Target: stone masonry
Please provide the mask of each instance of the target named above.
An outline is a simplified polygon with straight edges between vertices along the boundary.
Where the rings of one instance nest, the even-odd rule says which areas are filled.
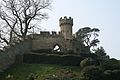
[[[32,51],[43,50],[49,50],[53,52],[56,45],[57,46],[59,47],[59,52],[64,52],[64,53],[72,51],[72,52],[76,53],[80,53],[81,51],[81,44],[78,42],[74,41],[74,37],[72,31],[73,22],[73,18],[69,17],[68,19],[66,16],[63,18],[61,17],[59,20],[59,22],[60,30],[58,34],[57,33],[57,32],[52,31],[51,35],[49,31],[41,31],[40,34],[32,34],[28,36],[31,37],[32,41]]]
[[[85,53],[86,49],[85,51],[86,47],[83,44],[79,43],[81,42],[76,40],[77,36],[73,36],[72,30],[73,22],[73,18],[69,17],[68,19],[66,16],[63,19],[62,17],[59,19],[59,23],[60,29],[59,33],[58,33],[54,31],[51,32],[51,33],[47,31],[41,31],[40,34],[31,34],[26,37],[26,39],[16,42],[10,44],[10,45],[3,47],[5,48],[1,51],[0,52],[0,72],[1,72],[6,69],[10,67],[12,64],[17,63],[22,63],[23,61],[24,54],[29,54],[29,52],[33,51],[37,51],[39,53],[41,52],[39,52],[40,50],[43,54],[45,50],[46,51],[50,53],[47,54],[51,53],[51,54],[55,52],[70,53]]]

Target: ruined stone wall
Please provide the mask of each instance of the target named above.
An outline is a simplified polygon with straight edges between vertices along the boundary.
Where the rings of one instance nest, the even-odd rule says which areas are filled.
[[[82,50],[81,45],[82,45],[79,41],[73,40],[73,47],[74,53],[76,53],[80,54],[81,52],[81,48]]]
[[[46,49],[53,50],[53,49],[55,45],[59,45],[60,49],[61,47],[61,52],[66,52],[67,50],[71,50],[72,48],[72,40],[67,39],[69,40],[65,39],[64,40],[64,36],[63,38],[60,34],[56,34],[55,31],[53,35],[53,32],[51,35],[50,32],[43,32],[39,34],[33,34],[29,36],[32,38],[32,51],[36,51],[42,49]]]
[[[57,33],[54,31],[51,32],[47,31],[41,31],[40,34],[34,34],[28,35],[28,39],[24,41],[22,41],[18,43],[14,43],[9,46],[5,47],[3,51],[0,51],[0,70],[3,70],[7,68],[11,65],[16,62],[17,63],[22,62],[23,54],[28,53],[30,52],[28,51],[36,51],[42,49],[48,49],[53,50],[53,49],[55,45],[59,45],[60,49],[61,47],[61,52],[66,53],[68,51],[72,51],[76,53],[80,53],[82,50],[80,49],[84,47],[85,46],[81,47],[81,45],[77,40],[77,42],[73,40],[72,28],[73,24],[73,18],[69,17],[70,18],[65,17],[64,18],[60,18],[59,21],[60,31],[61,32]]]
[[[43,49],[51,49],[52,50],[55,45],[59,45],[60,46],[62,51],[64,51],[65,41],[64,43],[64,38],[63,38],[59,35],[44,35],[38,34],[40,35],[36,34],[38,35],[32,35],[33,39],[32,40],[32,51]]]
[[[31,43],[30,40],[24,40],[26,41],[22,41],[18,43],[19,42],[15,43],[12,43],[11,45],[4,47],[4,50],[1,50],[0,53],[0,71],[2,71],[6,69],[12,65],[13,64],[20,61],[19,60],[19,59],[22,60],[21,58],[18,58],[23,56],[22,55],[26,52],[30,51],[31,47]],[[17,58],[16,57],[16,56],[20,56],[18,57]]]

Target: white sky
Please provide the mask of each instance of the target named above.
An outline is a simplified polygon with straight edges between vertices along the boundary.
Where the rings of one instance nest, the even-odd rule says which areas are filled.
[[[100,45],[103,46],[109,56],[110,55],[112,57],[119,59],[120,59],[120,26],[120,0],[53,0],[52,9],[52,11],[49,11],[49,19],[45,21],[43,21],[41,25],[43,30],[53,31],[59,31],[59,22],[58,22],[60,17],[66,16],[70,16],[74,19],[73,32],[75,32],[79,29],[83,27],[89,26],[90,27],[95,27],[100,29],[100,35],[99,37],[101,42]]]

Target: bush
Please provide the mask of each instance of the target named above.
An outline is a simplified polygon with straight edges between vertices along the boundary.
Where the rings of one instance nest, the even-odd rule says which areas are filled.
[[[105,70],[113,70],[120,69],[120,62],[118,60],[114,59],[109,59],[111,60],[104,61],[101,63],[101,67]]]
[[[30,73],[27,78],[27,80],[36,80],[38,77],[38,75],[31,73]]]
[[[81,80],[102,80],[103,74],[102,70],[98,67],[96,66],[88,66],[84,68],[81,72]]]
[[[104,72],[104,80],[120,80],[120,70],[107,70],[105,71]]]
[[[96,61],[94,59],[90,58],[86,58],[80,62],[80,67],[83,68],[87,66],[94,65],[96,65]]]
[[[66,55],[52,54],[24,54],[23,61],[25,63],[37,63],[50,64],[57,64],[69,66],[79,66],[79,63],[83,58],[80,56],[75,55],[77,56],[74,55]]]

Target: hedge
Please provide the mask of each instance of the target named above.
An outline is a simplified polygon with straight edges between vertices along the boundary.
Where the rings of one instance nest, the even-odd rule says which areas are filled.
[[[23,58],[23,62],[26,63],[37,63],[50,64],[57,64],[71,66],[79,66],[80,61],[83,60],[83,57],[76,55],[66,55],[52,54],[24,54]]]

